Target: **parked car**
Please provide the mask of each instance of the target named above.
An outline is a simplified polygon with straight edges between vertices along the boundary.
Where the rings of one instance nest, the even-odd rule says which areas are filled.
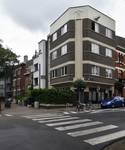
[[[125,102],[123,97],[117,96],[113,97],[115,98],[109,99],[105,99],[101,101],[101,108],[110,108],[121,107],[125,106]]]

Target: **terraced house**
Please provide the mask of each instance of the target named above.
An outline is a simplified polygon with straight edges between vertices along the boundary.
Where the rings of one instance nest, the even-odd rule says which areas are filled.
[[[50,33],[48,37],[49,45],[49,64],[50,80],[49,85],[60,88],[70,88],[73,81],[79,79],[83,79],[87,83],[87,87],[85,91],[86,100],[90,100],[97,101],[101,99],[105,96],[105,97],[110,96],[114,93],[115,71],[115,61],[114,61],[116,45],[115,38],[115,21],[111,18],[95,9],[90,6],[81,6],[79,7],[72,7],[68,9],[56,20],[51,24],[50,29]]]

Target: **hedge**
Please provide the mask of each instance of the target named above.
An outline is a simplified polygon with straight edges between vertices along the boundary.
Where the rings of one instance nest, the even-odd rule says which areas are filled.
[[[49,104],[63,104],[70,103],[74,103],[75,98],[75,94],[74,92],[70,90],[66,90],[52,89],[33,89],[32,91],[31,89],[30,98],[31,96],[34,101],[39,101],[40,103]]]

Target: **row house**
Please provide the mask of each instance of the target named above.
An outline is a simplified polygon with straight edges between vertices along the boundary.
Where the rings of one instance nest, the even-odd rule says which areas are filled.
[[[115,63],[114,59],[116,47],[115,38],[115,21],[111,18],[95,9],[90,6],[83,6],[79,7],[72,7],[68,9],[56,20],[50,25],[50,31],[48,39],[49,43],[49,55],[50,63],[49,68],[50,76],[50,80],[49,87],[53,86],[57,88],[71,88],[72,82],[78,79],[83,79],[87,83],[87,87],[84,92],[87,101],[91,100],[95,102],[106,97],[111,97],[114,92],[115,74]]]
[[[25,94],[28,88],[32,86],[32,60],[28,61],[28,57],[26,56],[24,56],[24,62],[19,64],[20,65],[15,66],[14,72],[13,75],[13,96],[14,100],[17,96],[23,95]]]
[[[125,38],[124,38],[117,36],[116,37],[116,47],[115,60],[116,72],[115,70],[116,75],[115,73],[116,80],[120,80],[119,79],[124,83],[125,83]],[[125,89],[123,89],[122,95],[125,97]]]

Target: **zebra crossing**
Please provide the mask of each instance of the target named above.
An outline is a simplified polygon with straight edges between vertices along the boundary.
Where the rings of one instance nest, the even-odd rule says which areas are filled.
[[[80,117],[72,116],[68,115],[56,114],[44,114],[40,115],[36,115],[22,116],[28,119],[32,119],[32,120],[37,122],[41,124],[43,124],[60,132],[63,132],[69,136],[73,137],[71,138],[76,138],[81,137],[79,138],[83,140],[81,141],[92,145],[96,145],[111,141],[120,138],[125,137],[125,130],[121,130],[118,126],[111,124],[107,124],[101,121],[88,118],[81,119]]]

